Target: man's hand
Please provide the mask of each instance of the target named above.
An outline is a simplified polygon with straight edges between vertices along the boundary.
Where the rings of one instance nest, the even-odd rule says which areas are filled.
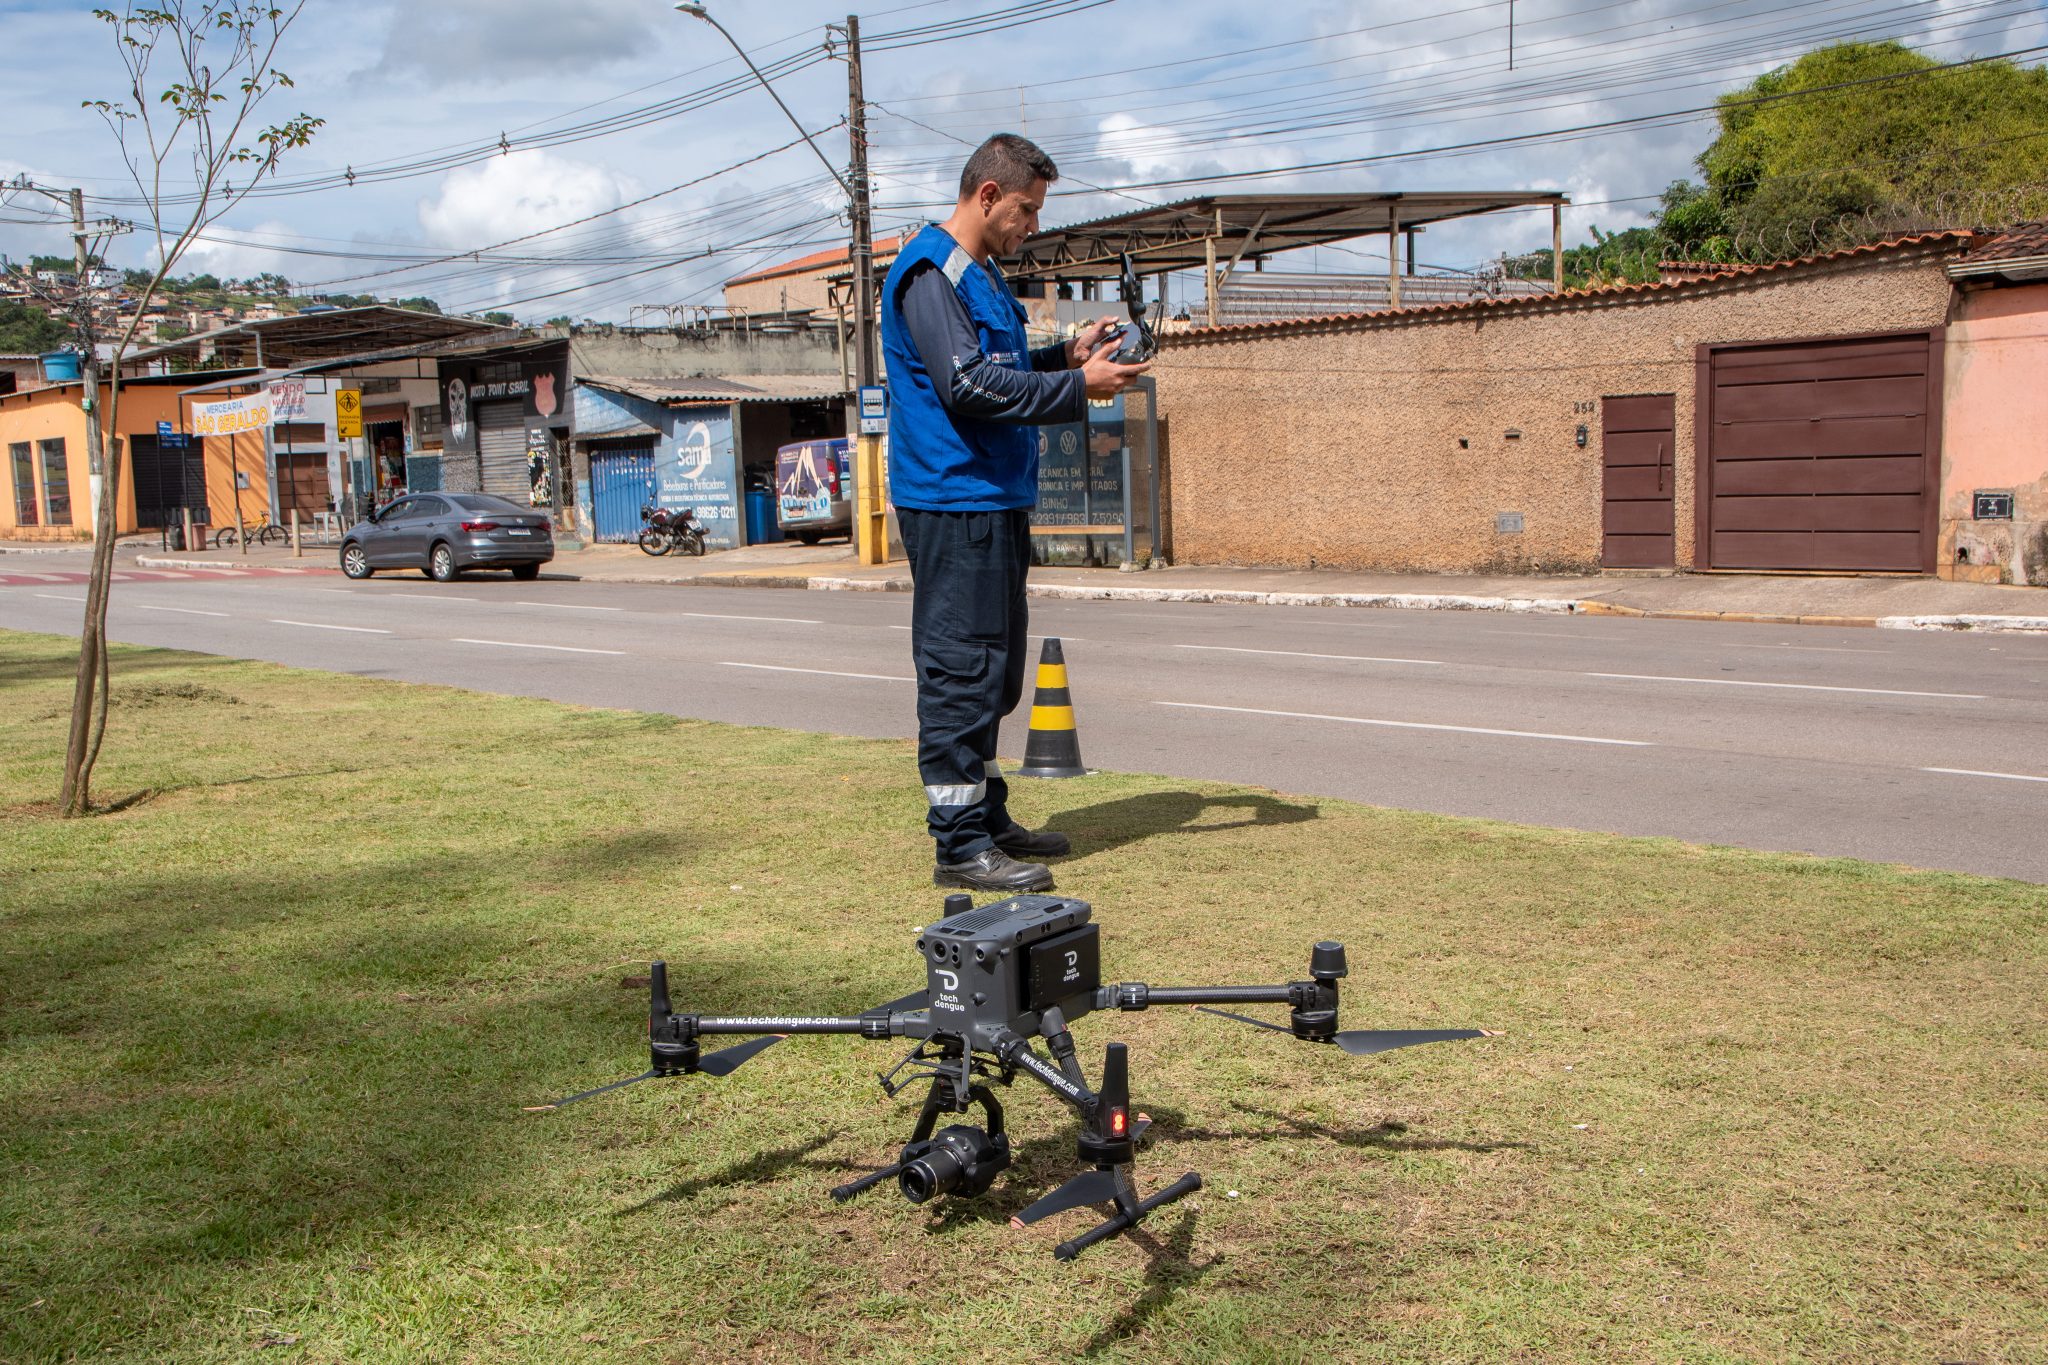
[[[1111,358],[1118,346],[1114,340],[1101,345],[1090,353],[1081,367],[1088,398],[1095,399],[1113,397],[1149,369],[1149,363],[1121,364]]]
[[[1118,325],[1119,321],[1114,315],[1106,315],[1089,324],[1068,343],[1068,368],[1079,368],[1084,366],[1091,355],[1098,349],[1107,333]]]

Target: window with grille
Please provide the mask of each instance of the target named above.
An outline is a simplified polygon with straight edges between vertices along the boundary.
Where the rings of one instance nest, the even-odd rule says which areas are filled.
[[[65,442],[63,438],[52,438],[39,441],[43,478],[45,522],[50,526],[67,526],[72,524]]]
[[[10,466],[12,471],[16,525],[21,526],[34,526],[39,524],[33,465],[30,444],[26,442],[10,444]]]

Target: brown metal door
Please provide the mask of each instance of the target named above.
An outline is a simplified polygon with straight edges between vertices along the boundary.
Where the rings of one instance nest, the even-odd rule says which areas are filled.
[[[1939,331],[1708,350],[1699,418],[1704,437],[1700,492],[1702,560],[1708,568],[1868,572],[1932,572],[1938,475]]]
[[[1602,398],[1603,522],[1602,566],[1612,568],[1661,568],[1675,565],[1674,506],[1675,460],[1675,395],[1659,394]]]

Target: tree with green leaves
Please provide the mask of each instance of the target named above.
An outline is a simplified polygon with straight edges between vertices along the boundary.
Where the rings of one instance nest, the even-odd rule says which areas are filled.
[[[121,458],[103,458],[118,427],[122,368],[152,297],[204,229],[242,202],[290,151],[306,146],[324,121],[303,113],[260,127],[255,112],[268,96],[293,83],[274,61],[305,0],[283,6],[263,0],[160,0],[155,4],[91,12],[110,28],[119,69],[117,98],[82,101],[106,121],[143,206],[140,226],[153,236],[157,266],[111,344],[105,411],[99,411],[99,307],[80,281],[73,311],[91,417],[86,426],[89,467],[104,472],[95,515],[94,546],[59,807],[68,818],[89,812],[91,775],[105,733],[109,687],[106,621],[120,490]]]
[[[1719,99],[1719,134],[1696,161],[1705,182],[1677,181],[1664,194],[1657,228],[1673,257],[1708,260],[1768,260],[1828,250],[1900,232],[1939,227],[1998,227],[2048,215],[2048,71],[2003,60],[1943,66],[1896,42],[1840,44],[1816,50]]]
[[[71,331],[67,324],[43,310],[30,305],[9,300],[0,302],[0,354],[38,354],[59,349],[71,338]]]

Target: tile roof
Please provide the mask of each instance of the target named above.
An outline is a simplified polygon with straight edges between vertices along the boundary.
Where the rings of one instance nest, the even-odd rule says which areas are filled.
[[[1963,260],[1972,264],[1987,261],[2025,258],[2048,255],[2048,221],[2022,224],[2008,230],[1980,238],[1964,255]]]
[[[1528,297],[1500,297],[1271,322],[1198,327],[1174,333],[1175,341],[1226,340],[1311,327],[1321,329],[1349,323],[1446,316],[1464,313],[1535,310],[1560,305],[1667,296],[1687,292],[1703,292],[1734,279],[1783,273],[1864,257],[1911,249],[1971,242],[1976,235],[1963,229],[1944,229],[1913,234],[1801,258],[1758,264],[1737,265],[1709,276],[1647,283],[1613,285]]]
[[[851,244],[828,249],[765,266],[725,281],[728,286],[761,281],[786,275],[804,273],[849,262]],[[905,233],[892,237],[875,239],[872,244],[874,255],[879,258],[886,254],[893,255],[909,234]]]

